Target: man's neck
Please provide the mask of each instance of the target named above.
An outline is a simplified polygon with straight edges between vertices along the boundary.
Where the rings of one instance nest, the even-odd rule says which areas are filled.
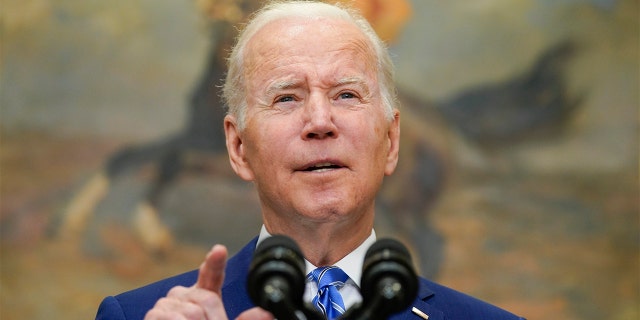
[[[360,223],[349,226],[338,226],[329,223],[310,226],[298,226],[292,229],[288,229],[281,225],[277,227],[272,227],[265,223],[266,230],[271,234],[282,234],[292,238],[298,245],[302,251],[306,259],[315,266],[320,266],[333,265],[359,246],[370,236],[373,229],[373,222],[361,221]]]

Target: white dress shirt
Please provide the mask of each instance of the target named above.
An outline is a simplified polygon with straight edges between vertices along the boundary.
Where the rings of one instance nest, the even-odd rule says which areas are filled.
[[[370,236],[358,247],[334,265],[340,268],[349,276],[349,280],[345,284],[339,291],[343,299],[346,309],[348,309],[355,304],[362,301],[362,297],[360,293],[360,282],[363,263],[366,252],[369,248],[376,240],[376,235],[374,230],[372,229]],[[318,290],[317,283],[311,280],[306,282],[306,286],[303,298],[304,301],[310,303],[316,295]],[[263,224],[257,243],[258,244],[265,239],[271,236]],[[318,267],[314,265],[305,259],[306,271],[307,275]]]

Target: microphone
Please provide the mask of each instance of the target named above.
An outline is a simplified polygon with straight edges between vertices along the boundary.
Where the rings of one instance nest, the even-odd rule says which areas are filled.
[[[320,319],[318,315],[303,305],[303,295],[305,287],[305,262],[300,249],[292,239],[282,235],[275,235],[264,240],[257,248],[250,266],[247,281],[248,293],[254,304],[272,313],[278,319],[296,319],[300,320],[311,319]]]
[[[369,248],[365,256],[361,281],[362,304],[348,311],[340,318],[346,320],[363,319],[373,320],[382,319],[387,319],[391,314],[399,312],[409,307],[416,297],[418,288],[418,278],[413,268],[409,252],[404,245],[394,239],[380,239]]]

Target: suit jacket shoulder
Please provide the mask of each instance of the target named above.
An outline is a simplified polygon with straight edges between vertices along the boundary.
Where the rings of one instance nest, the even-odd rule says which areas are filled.
[[[198,271],[194,270],[189,272],[162,280],[118,295],[105,298],[100,305],[96,318],[98,320],[143,319],[148,310],[152,308],[159,299],[165,296],[169,290],[175,286],[190,286],[196,283]]]
[[[428,320],[456,319],[454,320],[479,319],[506,320],[511,320],[524,319],[500,308],[478,299],[447,287],[425,279],[420,277],[420,283],[418,296],[412,305],[406,310],[390,318],[395,320],[402,319],[425,319],[417,313],[422,313],[428,316]]]

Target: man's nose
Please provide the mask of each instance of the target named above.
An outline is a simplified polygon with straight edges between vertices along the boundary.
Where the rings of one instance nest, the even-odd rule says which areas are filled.
[[[313,139],[336,138],[338,134],[337,128],[334,121],[334,115],[335,116],[332,104],[327,97],[313,97],[308,100],[305,106],[304,117],[304,123],[305,125],[302,134],[302,138],[306,140],[309,139]]]

